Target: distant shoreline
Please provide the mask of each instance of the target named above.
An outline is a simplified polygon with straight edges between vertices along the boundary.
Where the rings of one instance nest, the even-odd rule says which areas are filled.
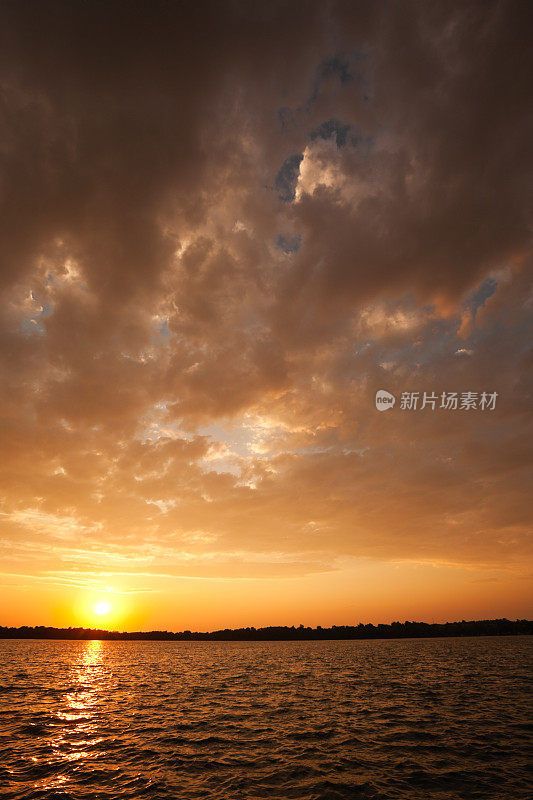
[[[356,626],[309,627],[299,626],[273,626],[258,628],[227,629],[208,632],[193,632],[188,630],[179,632],[157,631],[122,632],[78,627],[60,628],[45,626],[0,627],[0,639],[84,640],[121,641],[299,641],[392,639],[432,638],[478,636],[512,636],[533,634],[533,621],[523,619],[514,621],[503,619],[463,621],[442,623],[404,622],[394,622],[390,624],[360,624]]]

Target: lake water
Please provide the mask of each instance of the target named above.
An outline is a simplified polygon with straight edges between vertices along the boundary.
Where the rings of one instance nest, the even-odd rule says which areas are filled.
[[[529,637],[329,642],[211,643],[0,640],[0,798],[77,798],[151,798],[249,800],[354,800],[358,798],[413,800],[475,798],[508,800],[533,797],[533,787],[527,761],[532,729],[526,701],[533,643]]]

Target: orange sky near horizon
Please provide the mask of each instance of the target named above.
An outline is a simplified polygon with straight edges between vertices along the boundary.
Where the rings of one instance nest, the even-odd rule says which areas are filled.
[[[364,562],[340,573],[329,573],[293,579],[228,579],[167,581],[167,586],[142,593],[125,593],[120,589],[110,587],[106,590],[49,586],[38,590],[9,583],[1,588],[2,624],[15,626],[44,624],[59,627],[90,627],[114,630],[212,630],[233,627],[303,624],[310,627],[410,620],[440,622],[464,619],[464,609],[468,609],[467,619],[511,618],[530,618],[530,587],[527,580],[517,581],[513,574],[505,575],[496,570],[482,575],[477,570],[416,564],[385,564]],[[97,609],[98,604],[108,605],[108,609]],[[39,612],[35,606],[36,595],[39,602]]]
[[[270,625],[318,625],[532,616],[531,519],[531,170],[530,60],[524,3],[404,4],[310,3],[303,15],[299,3],[268,4],[130,6],[126,25],[123,5],[76,4],[33,18],[31,4],[6,4],[0,11],[6,117],[2,130],[4,227],[0,240],[0,624],[183,630]],[[375,408],[377,390],[392,392],[397,404],[383,413]],[[402,393],[419,393],[417,409],[401,408]],[[441,396],[456,392],[458,408],[442,408]],[[497,393],[494,408],[482,408],[482,393]],[[465,392],[475,393],[475,408],[460,407]],[[421,409],[424,392],[438,399]]]

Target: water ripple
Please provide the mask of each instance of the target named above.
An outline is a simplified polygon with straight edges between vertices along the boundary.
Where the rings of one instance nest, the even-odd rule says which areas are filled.
[[[230,800],[429,800],[525,800],[533,791],[528,765],[533,727],[524,701],[529,687],[532,641],[526,637],[467,639],[257,643],[0,641],[0,799],[5,800],[70,800],[164,798]]]

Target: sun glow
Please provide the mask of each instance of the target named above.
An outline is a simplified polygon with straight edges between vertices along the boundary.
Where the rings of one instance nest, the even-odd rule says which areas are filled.
[[[105,616],[109,614],[112,608],[110,603],[104,600],[96,602],[93,606],[93,612],[99,616]]]
[[[76,624],[81,627],[110,629],[118,626],[122,628],[128,619],[131,612],[131,606],[126,597],[126,593],[120,587],[106,586],[88,586],[80,590],[69,607],[65,609],[65,624]]]

